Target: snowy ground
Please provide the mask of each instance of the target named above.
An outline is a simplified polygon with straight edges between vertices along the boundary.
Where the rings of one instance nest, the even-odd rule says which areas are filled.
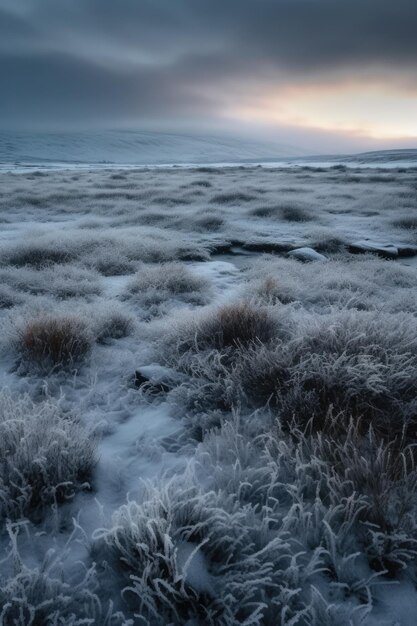
[[[417,169],[335,167],[252,167],[0,172],[0,305],[1,309],[0,480],[0,625],[69,624],[357,625],[412,626],[417,612],[417,474],[414,448],[417,420]]]

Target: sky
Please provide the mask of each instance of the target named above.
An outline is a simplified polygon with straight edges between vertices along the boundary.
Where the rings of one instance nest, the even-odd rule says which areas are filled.
[[[387,148],[417,147],[417,0],[0,0],[0,129],[52,129],[57,130],[115,128],[229,134],[262,138],[300,147],[311,153],[319,153]]]

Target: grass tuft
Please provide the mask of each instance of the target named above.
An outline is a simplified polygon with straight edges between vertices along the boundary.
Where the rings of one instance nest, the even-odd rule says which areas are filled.
[[[29,321],[20,329],[18,341],[20,353],[25,361],[39,365],[66,366],[78,363],[87,355],[91,348],[92,342],[91,334],[85,322],[78,318],[69,316],[61,317],[44,316]]]
[[[74,418],[63,415],[57,406],[51,402],[46,401],[35,405],[28,396],[14,398],[6,389],[0,393],[0,520],[28,518],[37,520],[47,507],[72,498],[77,491],[85,487],[96,461],[94,441]]]

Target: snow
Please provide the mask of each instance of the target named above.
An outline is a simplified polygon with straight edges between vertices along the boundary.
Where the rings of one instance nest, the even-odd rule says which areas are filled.
[[[288,252],[288,256],[301,260],[306,261],[327,261],[327,257],[319,253],[312,248],[308,247],[303,247],[301,248],[297,248]]]
[[[398,155],[386,156],[390,169],[374,158],[370,168],[351,162],[346,170],[299,164],[283,167],[110,168],[85,166],[1,172],[0,259],[1,383],[11,391],[9,428],[21,406],[50,407],[59,425],[76,418],[82,436],[97,447],[92,472],[74,484],[75,495],[38,510],[33,518],[0,519],[1,601],[28,596],[46,558],[53,559],[42,593],[59,596],[52,584],[62,579],[69,585],[69,605],[77,618],[91,617],[93,623],[139,623],[138,610],[151,623],[197,623],[201,616],[223,625],[288,623],[321,625],[362,623],[410,626],[417,602],[414,582],[417,506],[414,469],[408,469],[400,489],[391,477],[404,470],[388,465],[396,454],[374,449],[371,438],[355,449],[361,432],[352,431],[343,442],[289,432],[289,415],[308,420],[323,400],[316,389],[327,390],[334,410],[360,408],[367,416],[375,401],[379,410],[373,426],[390,431],[414,423],[417,364],[417,239],[411,220],[417,208],[414,170],[392,166]],[[43,316],[73,316],[87,327],[91,344],[83,360],[65,369],[33,363],[22,348],[22,328]],[[215,331],[236,303],[243,303],[249,313],[249,331],[231,323],[239,342]],[[393,579],[382,573],[380,546],[389,546]],[[153,384],[165,383],[161,393],[134,384],[137,370]],[[82,583],[101,608],[98,618],[79,591]],[[372,499],[373,492],[385,497],[381,511]],[[278,337],[271,346],[262,333]],[[401,520],[394,512],[409,507]],[[346,463],[348,475],[336,473]],[[401,451],[404,466],[410,450]],[[381,528],[375,512],[384,516]]]

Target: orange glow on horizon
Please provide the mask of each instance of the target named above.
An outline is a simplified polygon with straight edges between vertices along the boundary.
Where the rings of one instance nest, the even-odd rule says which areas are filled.
[[[394,88],[388,89],[386,85],[374,84],[361,84],[349,82],[341,85],[303,85],[284,87],[243,104],[233,109],[233,115],[242,121],[302,127],[326,131],[337,131],[350,134],[354,136],[369,137],[373,139],[417,139],[417,92],[405,91]]]

